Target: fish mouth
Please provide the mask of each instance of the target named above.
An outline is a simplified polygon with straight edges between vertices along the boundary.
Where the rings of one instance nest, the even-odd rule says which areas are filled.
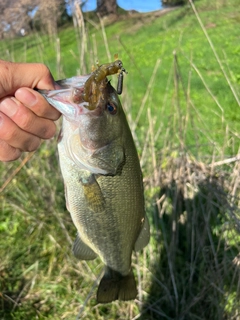
[[[114,62],[98,66],[98,68],[90,74],[56,81],[55,90],[48,91],[46,90],[38,90],[46,99],[50,104],[66,117],[69,121],[77,122],[80,115],[85,114],[90,111],[98,110],[95,115],[100,115],[102,108],[107,102],[109,83],[107,76],[111,75],[118,74],[118,80],[117,93],[121,94],[122,90],[123,72],[127,73],[120,60],[115,60]]]

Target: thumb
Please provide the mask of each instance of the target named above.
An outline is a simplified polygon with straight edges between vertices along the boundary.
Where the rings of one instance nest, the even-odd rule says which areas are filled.
[[[48,68],[44,64],[36,63],[16,63],[0,60],[0,99],[6,96],[14,95],[15,91],[20,88],[23,87],[43,89],[50,90],[54,89],[54,80]]]

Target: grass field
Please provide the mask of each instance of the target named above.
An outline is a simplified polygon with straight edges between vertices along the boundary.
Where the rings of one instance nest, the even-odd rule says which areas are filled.
[[[122,18],[118,22],[106,23],[103,29],[98,21],[87,15],[85,28],[66,27],[59,31],[57,41],[50,41],[47,36],[39,33],[22,38],[4,40],[0,42],[0,59],[25,62],[37,61],[47,64],[56,79],[89,72],[96,59],[101,63],[111,61],[116,51],[128,72],[125,78],[122,99],[139,153],[144,176],[146,207],[151,224],[151,242],[141,254],[134,254],[133,264],[139,287],[138,299],[130,302],[116,302],[106,305],[97,305],[95,298],[97,281],[102,268],[100,260],[86,263],[77,261],[71,253],[71,245],[76,232],[66,208],[55,139],[43,143],[40,149],[25,162],[26,155],[14,163],[0,164],[0,201],[1,206],[0,225],[0,319],[139,319],[143,320],[162,319],[173,319],[240,320],[240,215],[239,208],[240,190],[238,154],[239,150],[240,108],[240,51],[239,36],[240,8],[237,0],[215,0],[210,3],[204,0],[195,2],[198,15],[190,5],[159,16],[155,14],[144,14]],[[1,188],[9,180],[8,186]]]

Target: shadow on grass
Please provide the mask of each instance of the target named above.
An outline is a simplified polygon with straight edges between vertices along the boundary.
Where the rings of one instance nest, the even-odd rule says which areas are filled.
[[[29,284],[27,280],[22,276],[17,276],[14,273],[13,267],[6,267],[0,271],[0,276],[1,280],[0,285],[0,319],[4,320],[19,319],[24,319],[24,313],[21,318],[20,314],[16,317],[15,311],[21,306],[27,294],[29,288]],[[34,318],[37,312],[33,312],[28,315]]]
[[[229,218],[229,211],[233,212],[233,206],[226,191],[224,177],[217,174],[213,175],[197,167],[191,168],[192,164],[187,163],[175,170],[171,171],[171,177],[161,177],[161,191],[155,208],[154,219],[155,231],[158,238],[159,257],[153,259],[154,263],[152,267],[152,282],[147,301],[142,305],[141,320],[172,319],[184,320],[205,319],[217,320],[224,319],[240,319],[240,285],[239,281],[240,277],[239,236],[234,225],[234,221]]]
[[[0,320],[25,319],[39,319],[43,317],[49,318],[48,317],[51,313],[51,309],[53,309],[54,305],[50,303],[46,304],[43,297],[37,294],[31,293],[30,290],[33,285],[33,281],[28,279],[17,271],[16,272],[14,262],[10,262],[13,264],[8,266],[4,266],[0,272]],[[18,258],[16,256],[16,261]]]

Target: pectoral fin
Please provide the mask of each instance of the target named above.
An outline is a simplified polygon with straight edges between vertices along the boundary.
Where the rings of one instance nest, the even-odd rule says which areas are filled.
[[[84,173],[80,175],[80,181],[82,185],[85,198],[87,202],[88,206],[89,209],[97,213],[103,212],[105,209],[105,200],[103,196],[102,192],[98,183],[96,180],[95,176],[93,174],[89,174],[89,172],[85,171]]]
[[[142,249],[148,244],[150,237],[150,228],[148,220],[149,219],[145,216],[143,225],[140,233],[135,243],[134,250],[137,251],[141,250]]]
[[[96,258],[97,256],[97,254],[86,244],[82,241],[78,234],[74,242],[73,247],[72,249],[75,257],[81,260],[92,260]]]

